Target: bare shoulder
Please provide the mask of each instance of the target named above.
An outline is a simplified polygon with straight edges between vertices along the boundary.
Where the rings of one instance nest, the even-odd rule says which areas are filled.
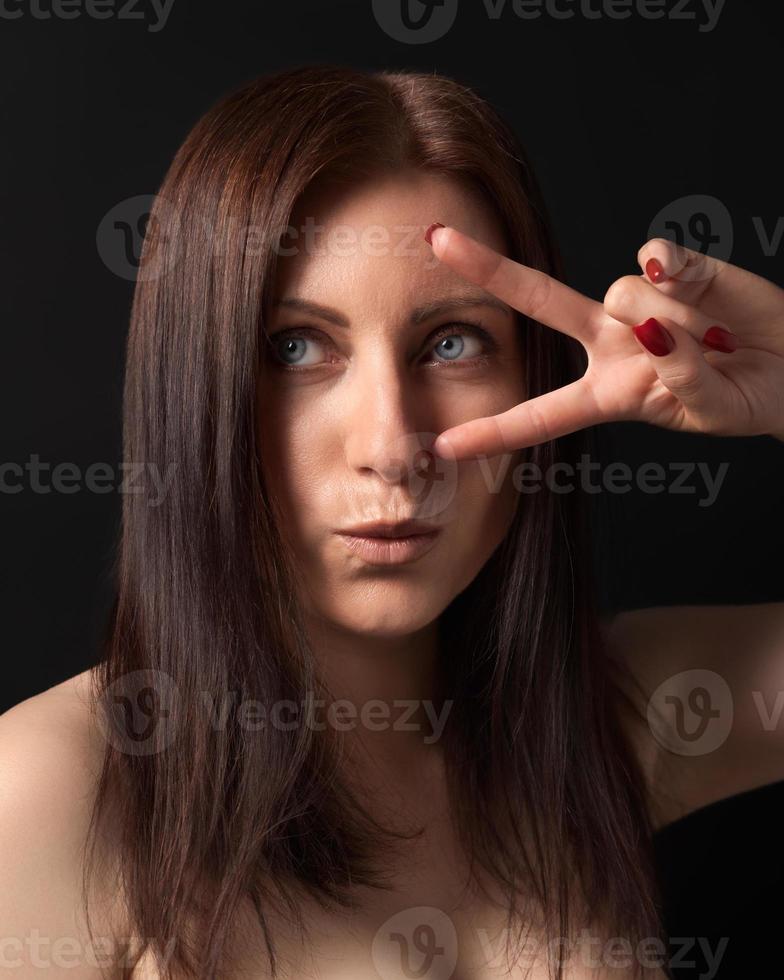
[[[6,952],[12,956],[19,977],[38,975],[45,964],[49,976],[109,977],[100,971],[99,964],[106,966],[106,949],[119,922],[112,898],[114,884],[107,881],[91,889],[89,910],[95,941],[93,945],[86,929],[82,898],[84,850],[103,754],[103,740],[91,704],[91,671],[86,671],[21,702],[0,715],[0,852],[5,856],[0,869],[0,911]]]
[[[99,758],[100,743],[92,726],[90,684],[93,671],[87,670],[18,703],[0,715],[0,747],[3,751],[0,760],[7,775],[25,776],[51,764],[48,756],[38,750],[45,747],[54,754],[58,763],[69,762],[67,775],[57,768],[63,778],[73,777]]]
[[[684,605],[624,611],[604,620],[603,627],[610,654],[632,668],[637,676],[653,681],[666,679],[671,671],[707,667],[726,675],[728,682],[739,684],[761,679],[760,672],[772,671],[780,682],[782,676],[779,668],[784,664],[784,602],[730,605]]]
[[[620,665],[628,681],[627,694],[636,711],[628,713],[630,732],[657,802],[655,821],[662,825],[708,803],[784,778],[784,602],[731,605],[688,605],[627,611],[605,619],[602,624],[609,656]]]

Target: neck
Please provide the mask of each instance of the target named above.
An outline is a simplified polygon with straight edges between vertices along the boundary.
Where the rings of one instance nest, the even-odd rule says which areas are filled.
[[[309,635],[319,675],[326,687],[329,700],[340,702],[340,714],[347,747],[367,755],[374,765],[397,769],[408,765],[413,757],[431,753],[437,745],[448,717],[448,703],[444,706],[438,692],[438,620],[434,621],[415,633],[393,637],[351,633],[321,619],[313,619],[309,627]]]

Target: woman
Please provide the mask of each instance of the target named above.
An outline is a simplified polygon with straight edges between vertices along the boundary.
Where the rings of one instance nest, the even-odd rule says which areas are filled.
[[[660,904],[651,867],[652,832],[705,803],[784,776],[770,742],[758,752],[747,718],[713,754],[686,758],[666,750],[645,719],[648,696],[667,678],[708,662],[695,651],[710,649],[732,688],[775,681],[775,639],[784,629],[782,606],[646,611],[599,623],[594,612],[581,493],[519,492],[520,465],[553,468],[579,457],[586,425],[621,418],[720,434],[784,434],[784,293],[758,276],[651,241],[639,253],[645,276],[620,278],[598,304],[565,287],[534,175],[510,131],[475,93],[439,76],[313,66],[257,79],[223,99],[199,121],[176,155],[155,203],[133,303],[126,372],[124,454],[175,477],[158,507],[143,494],[125,495],[114,613],[102,664],[12,708],[2,719],[3,803],[3,931],[22,970],[34,968],[30,933],[70,938],[80,977],[437,977],[554,976],[662,976]],[[742,666],[722,644],[729,624],[748,639]],[[622,937],[632,954],[623,961],[612,937]]]

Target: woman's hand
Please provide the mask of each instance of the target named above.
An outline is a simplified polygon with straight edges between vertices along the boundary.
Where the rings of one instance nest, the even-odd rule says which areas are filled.
[[[727,435],[772,435],[784,439],[784,289],[745,270],[659,239],[651,239],[638,252],[638,261],[645,274],[624,276],[612,284],[600,304],[541,272],[519,264],[453,228],[439,226],[429,230],[432,248],[441,262],[527,316],[577,339],[588,352],[588,368],[580,379],[564,387],[526,401],[497,416],[470,421],[441,432],[433,448],[441,455],[460,460],[482,454],[490,456],[537,444],[603,421],[639,420],[675,430]]]

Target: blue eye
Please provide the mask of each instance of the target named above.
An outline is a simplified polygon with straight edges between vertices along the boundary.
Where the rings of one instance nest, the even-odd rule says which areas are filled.
[[[443,366],[449,364],[475,361],[497,349],[497,343],[488,332],[478,325],[463,323],[455,323],[442,328],[431,341],[429,349],[439,355],[431,362]],[[319,331],[304,327],[281,331],[268,337],[269,344],[276,360],[285,368],[297,369],[317,366],[327,361],[312,360],[314,354],[310,354],[311,360],[307,361],[308,355],[307,347],[308,341],[317,348],[322,344]],[[468,348],[468,356],[461,356]],[[471,342],[475,345],[472,351]]]
[[[463,337],[469,336],[479,348],[477,354],[482,354],[482,346],[478,339],[467,332],[462,332],[458,330],[452,330],[449,334],[443,335],[436,343],[433,350],[444,356],[445,361],[453,361],[457,360],[466,347]]]
[[[461,322],[448,325],[438,331],[432,342],[432,350],[438,355],[430,363],[440,370],[451,364],[471,366],[475,366],[480,363],[486,363],[491,355],[499,351],[499,344],[493,336],[479,324]]]
[[[269,338],[276,356],[280,359],[284,366],[291,367],[313,366],[313,363],[303,363],[305,342],[314,339],[311,335],[311,331],[305,327],[296,331],[285,331],[280,333],[280,339],[276,336]],[[291,356],[291,360],[286,359]]]

